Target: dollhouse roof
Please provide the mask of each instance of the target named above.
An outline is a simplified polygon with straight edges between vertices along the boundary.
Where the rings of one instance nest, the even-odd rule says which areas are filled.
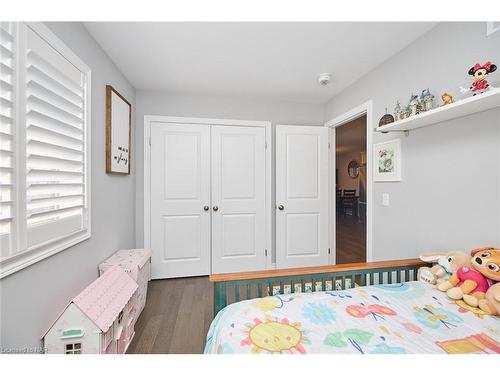
[[[73,303],[105,333],[113,323],[139,286],[129,275],[118,266],[114,266],[106,272],[92,283],[73,299]]]
[[[115,265],[119,265],[125,270],[131,273],[132,277],[137,281],[137,275],[138,269],[142,269],[145,264],[150,260],[151,255],[151,251],[148,249],[128,249],[126,250],[119,250],[99,265],[99,270],[103,273],[107,271],[111,267]]]

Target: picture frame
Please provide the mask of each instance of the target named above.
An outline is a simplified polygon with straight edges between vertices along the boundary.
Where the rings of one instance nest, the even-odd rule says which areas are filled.
[[[489,36],[499,31],[500,31],[500,21],[492,21],[494,22],[488,21],[490,22],[486,22],[486,36]]]
[[[111,174],[115,174],[130,175],[131,145],[131,104],[116,90],[110,85],[106,85],[106,173]]]
[[[396,139],[375,144],[374,143],[373,150],[374,155],[373,160],[373,180],[376,182],[396,182],[401,181],[401,143],[400,139]]]

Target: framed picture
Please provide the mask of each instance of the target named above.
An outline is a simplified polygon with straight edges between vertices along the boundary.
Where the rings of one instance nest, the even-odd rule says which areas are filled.
[[[486,35],[489,36],[499,31],[500,31],[500,21],[495,21],[493,22],[486,22],[487,26],[487,28]]]
[[[119,93],[111,85],[106,85],[106,173],[121,174],[130,174],[131,142],[131,104]]]
[[[376,144],[374,144],[374,156],[373,160],[374,170],[374,181],[382,182],[397,181],[401,181],[401,143],[399,139],[389,141]]]

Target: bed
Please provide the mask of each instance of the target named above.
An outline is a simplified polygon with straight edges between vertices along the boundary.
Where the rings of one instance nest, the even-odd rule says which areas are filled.
[[[281,270],[257,273],[215,275],[211,278],[215,283],[215,307],[217,314],[208,332],[205,350],[206,354],[222,353],[226,354],[263,353],[275,354],[294,353],[370,354],[475,353],[500,353],[500,318],[485,315],[479,310],[451,300],[431,285],[416,280],[418,268],[422,265],[417,259],[394,262],[378,262],[310,269]]]

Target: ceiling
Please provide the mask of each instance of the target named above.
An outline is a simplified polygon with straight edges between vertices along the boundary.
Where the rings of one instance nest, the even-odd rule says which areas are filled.
[[[327,22],[268,23],[186,22],[86,22],[85,26],[135,88],[141,90],[152,90],[181,93],[252,98],[274,98],[321,103],[325,102],[432,28],[437,23],[431,22]],[[329,71],[333,76],[331,83],[325,87],[318,86],[317,75]]]
[[[359,152],[366,151],[366,114],[341,126],[335,128],[335,134],[336,152],[341,154],[344,153],[355,152],[353,151]]]

